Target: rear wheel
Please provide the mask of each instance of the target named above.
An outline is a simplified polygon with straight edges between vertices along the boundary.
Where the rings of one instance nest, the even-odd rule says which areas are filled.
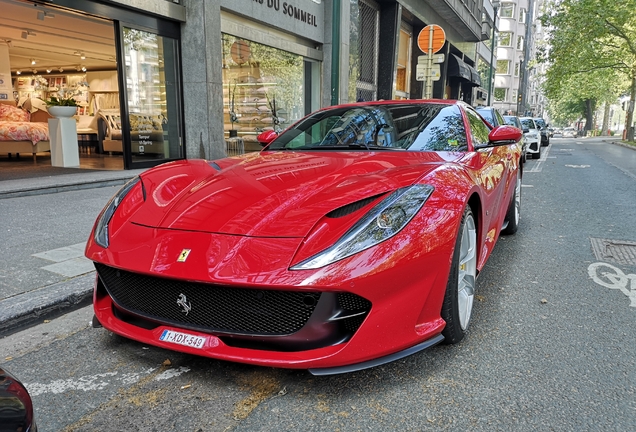
[[[472,312],[476,284],[477,242],[475,219],[471,210],[468,206],[464,211],[454,250],[452,263],[441,313],[441,317],[445,320],[446,325],[442,333],[445,339],[444,343],[451,344],[458,343],[463,339],[469,324]]]

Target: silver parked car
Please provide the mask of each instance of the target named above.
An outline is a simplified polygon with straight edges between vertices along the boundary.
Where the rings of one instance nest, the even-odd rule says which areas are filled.
[[[520,117],[509,115],[504,115],[503,118],[506,124],[513,126],[523,131],[523,127],[519,118]],[[526,140],[525,135],[522,138],[522,162],[525,163],[527,158],[527,153],[528,141]]]

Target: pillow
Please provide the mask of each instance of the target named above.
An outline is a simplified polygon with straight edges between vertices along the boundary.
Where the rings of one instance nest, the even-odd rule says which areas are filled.
[[[11,105],[0,104],[0,121],[28,122],[30,121],[30,114],[26,111]]]

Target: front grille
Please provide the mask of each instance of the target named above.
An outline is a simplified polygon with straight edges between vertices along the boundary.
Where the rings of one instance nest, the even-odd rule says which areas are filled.
[[[286,335],[294,333],[303,327],[312,314],[321,294],[309,292],[253,289],[239,288],[169,279],[142,275],[117,269],[96,263],[97,272],[110,296],[118,306],[130,312],[152,319],[201,330],[235,334],[270,335]],[[186,314],[177,301],[183,293],[191,310]]]
[[[316,348],[346,341],[357,331],[372,308],[371,302],[355,294],[343,292],[338,293],[256,289],[199,283],[138,274],[95,263],[101,283],[116,305],[115,313],[118,318],[137,326],[150,329],[162,323],[217,334],[228,345],[259,349],[299,350]],[[184,295],[186,307],[176,302]]]

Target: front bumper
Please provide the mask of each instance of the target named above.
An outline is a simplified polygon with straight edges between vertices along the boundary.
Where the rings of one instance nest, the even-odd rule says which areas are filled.
[[[437,343],[445,322],[439,317],[449,272],[454,233],[452,225],[442,230],[432,225],[416,232],[418,237],[398,239],[400,247],[389,241],[319,270],[287,271],[289,258],[296,250],[298,241],[289,239],[266,239],[269,248],[263,248],[264,239],[141,228],[132,236],[135,244],[125,245],[114,242],[106,250],[89,241],[87,256],[95,262],[99,272],[94,291],[94,309],[97,320],[108,330],[139,342],[181,352],[218,359],[267,366],[303,369],[345,368],[340,370],[347,371],[379,364]],[[221,321],[199,322],[181,318],[196,309],[214,310],[218,288],[241,293],[224,304],[239,303]],[[278,326],[286,312],[272,315],[272,305],[259,302],[278,292],[299,294],[290,308],[310,307],[310,315],[289,319],[290,329]],[[131,276],[150,281],[141,292],[113,291],[111,280]],[[160,337],[166,330],[204,338],[205,342],[198,348],[167,342]],[[194,248],[187,262],[178,264],[166,257],[178,257],[184,245],[206,244],[200,255]],[[257,315],[267,323],[262,327],[250,327],[243,318]],[[176,285],[167,291],[157,288],[156,279]],[[139,304],[122,299],[122,293],[138,296]],[[190,311],[186,314],[183,304],[179,305],[180,294],[184,294]],[[134,306],[146,302],[147,297],[156,297],[156,301],[142,307]],[[201,302],[201,293],[210,300]],[[191,285],[197,285],[198,291],[191,291]],[[231,324],[236,317],[240,323]],[[161,308],[172,309],[164,313]]]

